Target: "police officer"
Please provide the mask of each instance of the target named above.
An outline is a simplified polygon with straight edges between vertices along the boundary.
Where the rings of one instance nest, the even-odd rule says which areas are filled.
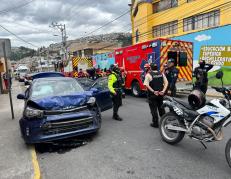
[[[168,61],[167,68],[165,70],[165,74],[169,84],[168,86],[168,90],[166,91],[170,90],[171,94],[171,96],[176,96],[176,84],[178,77],[179,71],[175,66],[175,60],[170,58]]]
[[[122,83],[119,76],[120,74],[120,70],[116,65],[112,65],[111,68],[111,74],[109,75],[108,82],[108,87],[110,91],[113,103],[113,119],[120,121],[124,120],[120,117],[119,118],[118,112],[119,108],[122,104],[122,90],[121,92],[122,87]]]
[[[199,64],[199,67],[195,68],[193,75],[195,78],[196,76],[196,81],[194,87],[194,89],[199,89],[205,94],[206,94],[208,85],[208,71],[213,68],[213,65],[209,64],[206,64],[205,61],[201,61]]]
[[[145,77],[144,85],[147,87],[148,95],[148,100],[150,109],[152,116],[152,123],[149,125],[152,127],[158,128],[158,121],[159,117],[158,116],[158,111],[160,116],[164,115],[165,112],[163,108],[162,107],[163,101],[163,97],[168,86],[168,82],[167,79],[164,74],[160,73],[156,64],[152,63],[151,65],[150,63],[151,70]]]

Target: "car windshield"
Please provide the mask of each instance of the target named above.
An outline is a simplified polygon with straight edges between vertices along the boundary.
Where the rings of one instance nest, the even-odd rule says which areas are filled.
[[[52,80],[40,80],[33,84],[31,96],[31,98],[35,99],[39,99],[51,96],[62,96],[69,95],[73,94],[77,92],[81,92],[85,91],[83,89],[76,80],[71,80],[73,79],[67,80],[54,80],[50,79]]]
[[[79,84],[81,84],[83,88],[87,90],[88,89],[93,85],[94,82],[95,81],[88,78],[78,78],[77,80]]]

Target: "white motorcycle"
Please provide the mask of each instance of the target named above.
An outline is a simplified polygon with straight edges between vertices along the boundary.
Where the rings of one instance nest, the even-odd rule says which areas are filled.
[[[204,142],[212,142],[219,141],[223,139],[223,127],[227,127],[231,122],[231,94],[229,89],[223,87],[223,81],[222,82],[223,73],[219,71],[216,75],[216,78],[221,79],[222,83],[222,88],[215,87],[211,87],[218,92],[224,95],[224,99],[214,99],[204,104],[200,109],[196,109],[192,107],[187,103],[183,101],[170,97],[166,97],[164,101],[163,107],[169,108],[169,112],[162,116],[160,123],[160,133],[162,138],[165,142],[173,145],[180,142],[184,137],[185,133],[191,138],[200,141],[203,146],[207,148]],[[228,163],[231,168],[231,140],[230,138],[226,145],[225,155]]]

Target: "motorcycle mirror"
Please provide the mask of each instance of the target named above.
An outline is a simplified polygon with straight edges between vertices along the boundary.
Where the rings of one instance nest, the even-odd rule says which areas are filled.
[[[223,73],[222,71],[218,71],[216,74],[216,78],[218,79],[222,79],[224,74]]]

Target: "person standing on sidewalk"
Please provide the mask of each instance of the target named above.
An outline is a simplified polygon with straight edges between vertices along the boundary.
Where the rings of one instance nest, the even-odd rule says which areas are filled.
[[[7,89],[9,89],[9,88],[8,84],[9,86],[8,81],[7,73],[4,73],[3,76],[3,78],[6,90]]]
[[[110,91],[112,99],[113,105],[113,119],[120,121],[124,120],[120,117],[119,118],[118,112],[119,108],[122,104],[122,84],[120,79],[119,78],[120,70],[117,66],[113,65],[111,67],[111,74],[109,75],[108,82],[108,87]]]
[[[147,87],[148,95],[148,100],[150,109],[152,116],[152,122],[150,125],[151,127],[158,128],[159,124],[158,123],[159,121],[158,112],[160,117],[161,116],[164,115],[165,112],[163,108],[162,109],[163,102],[163,98],[168,86],[168,82],[166,77],[165,76],[165,75],[158,71],[158,68],[156,64],[152,63],[151,65],[150,63],[151,70],[145,77],[144,85]]]
[[[208,86],[208,71],[212,69],[213,67],[214,66],[210,64],[206,64],[205,61],[201,61],[199,64],[199,67],[195,68],[194,73],[193,71],[193,75],[196,79],[195,86],[194,84],[194,89],[198,89],[202,91],[205,95],[206,94]]]

